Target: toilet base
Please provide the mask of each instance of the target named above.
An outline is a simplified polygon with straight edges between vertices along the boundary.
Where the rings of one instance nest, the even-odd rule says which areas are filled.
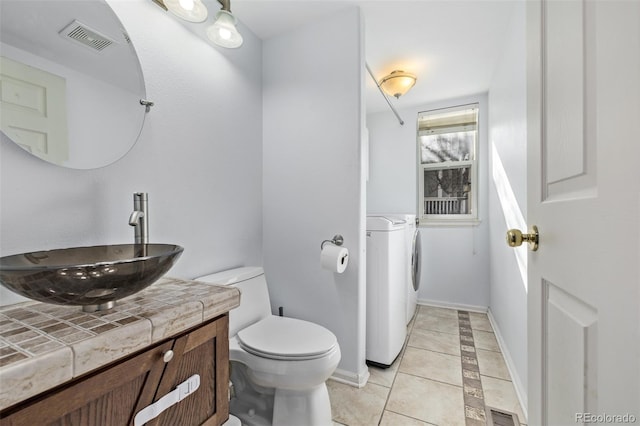
[[[246,373],[246,366],[232,361],[231,365],[230,378],[233,385],[232,397],[229,403],[229,410],[231,414],[237,417],[241,420],[243,426],[272,426],[274,389],[259,386],[250,381]]]
[[[306,425],[311,426],[332,426],[332,422],[331,407],[327,388],[324,382],[322,384],[312,389],[308,389],[304,391],[298,391],[282,389],[276,389],[274,401],[273,420],[273,425],[292,426]]]
[[[231,380],[234,384],[234,391],[235,395],[230,401],[230,413],[239,418],[244,426],[332,426],[331,409],[328,391],[324,382],[310,389],[298,390],[276,389],[259,386],[249,380],[244,365],[232,362]]]

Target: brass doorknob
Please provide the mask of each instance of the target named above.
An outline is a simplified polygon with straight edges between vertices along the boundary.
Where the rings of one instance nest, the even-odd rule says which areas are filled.
[[[510,229],[507,233],[506,239],[507,243],[510,247],[517,247],[522,245],[523,241],[529,242],[529,246],[532,251],[537,251],[538,247],[539,239],[539,234],[537,226],[533,225],[528,234],[523,234],[520,230],[516,229]]]

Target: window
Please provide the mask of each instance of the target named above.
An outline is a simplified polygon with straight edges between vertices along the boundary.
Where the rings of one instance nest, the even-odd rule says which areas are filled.
[[[419,183],[418,204],[421,225],[427,223],[465,221],[471,222],[478,219],[477,210],[477,163],[476,156],[478,133],[478,104],[421,112],[418,116],[418,130],[417,141],[419,153],[418,160]]]

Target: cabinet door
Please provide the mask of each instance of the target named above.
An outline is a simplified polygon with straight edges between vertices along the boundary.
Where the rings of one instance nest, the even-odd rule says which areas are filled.
[[[15,412],[6,414],[0,421],[0,426],[87,426],[105,426],[126,425],[130,423],[144,401],[152,399],[164,369],[163,354],[172,347],[173,342],[169,341],[146,351],[134,357],[112,366],[51,393],[49,392]]]
[[[171,391],[194,374],[200,374],[200,386],[195,392],[165,411],[157,418],[147,423],[147,426],[204,425],[221,425],[228,417],[229,348],[228,333],[228,315],[225,315],[181,337],[177,338],[173,347],[174,357],[167,365],[158,388],[154,402]]]

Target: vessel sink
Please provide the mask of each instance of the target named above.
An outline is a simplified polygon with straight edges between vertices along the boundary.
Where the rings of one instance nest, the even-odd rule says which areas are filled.
[[[117,300],[139,292],[159,279],[170,269],[184,251],[182,246],[168,244],[123,244],[86,247],[80,247],[25,253],[0,258],[0,284],[22,296],[42,302],[61,305],[78,305],[88,312],[112,308]]]

